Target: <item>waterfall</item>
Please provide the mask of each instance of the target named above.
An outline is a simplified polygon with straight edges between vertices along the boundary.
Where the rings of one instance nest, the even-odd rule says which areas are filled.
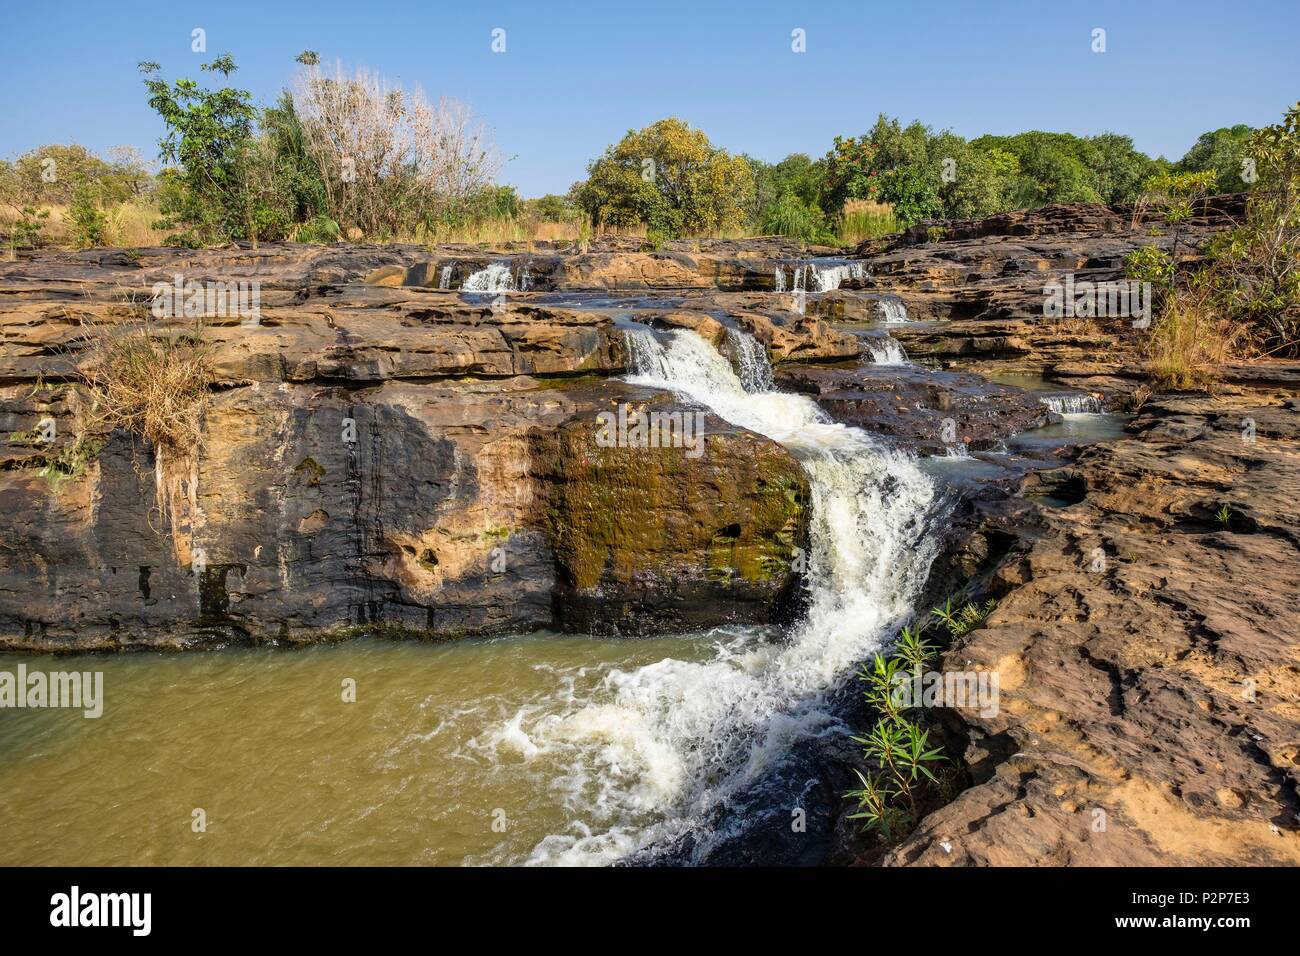
[[[751,335],[732,328],[727,328],[728,345],[735,358],[738,376],[746,392],[768,392],[774,390],[773,370],[767,356],[766,349]],[[634,367],[639,369],[659,369],[654,363]]]
[[[455,267],[455,262],[442,266],[440,273],[438,289],[449,289],[452,275]]]
[[[665,374],[661,364],[663,352],[656,340],[655,333],[648,328],[641,327],[634,329],[624,329],[624,343],[627,354],[627,365],[630,370],[635,370],[635,374],[644,374],[658,376]]]
[[[1059,415],[1098,414],[1103,411],[1101,403],[1098,399],[1090,395],[1077,394],[1041,397],[1040,401],[1047,405],[1050,411]]]
[[[777,293],[782,293],[786,291],[785,273],[782,267],[778,265],[775,269],[774,282],[775,282],[774,289]]]
[[[877,299],[877,308],[881,321],[890,324],[903,323],[908,321],[907,308],[901,300],[893,298]]]
[[[865,277],[865,268],[862,262],[852,262],[819,269],[815,264],[810,266],[817,292],[825,292],[839,289],[844,280],[851,278],[859,281]]]
[[[890,335],[874,335],[865,337],[861,340],[871,356],[873,363],[880,365],[898,366],[910,364],[902,345]]]
[[[809,397],[771,391],[749,392],[725,358],[695,332],[680,330],[660,336],[647,329],[627,329],[628,349],[636,373],[629,382],[669,390],[733,423],[783,443],[807,472],[811,493],[807,616],[784,641],[755,627],[711,631],[712,648],[698,660],[665,659],[629,670],[611,668],[594,694],[574,694],[571,688],[518,712],[487,745],[510,748],[516,759],[559,761],[564,768],[551,784],[563,795],[572,823],[535,846],[530,863],[606,863],[655,843],[690,834],[696,856],[751,822],[742,814],[719,817],[719,811],[773,768],[800,742],[821,734],[845,732],[828,698],[862,660],[888,640],[909,612],[934,556],[934,541],[926,532],[936,504],[935,487],[907,453],[884,445],[863,431],[832,422]]]
[[[508,263],[492,263],[483,269],[475,272],[466,279],[462,286],[462,291],[495,293],[513,291],[514,285]]]

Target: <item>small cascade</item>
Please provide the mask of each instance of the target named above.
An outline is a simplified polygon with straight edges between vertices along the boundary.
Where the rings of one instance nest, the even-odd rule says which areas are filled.
[[[475,272],[466,279],[462,286],[462,291],[469,292],[500,293],[514,290],[514,282],[508,263],[499,262],[490,264],[483,269]]]
[[[945,448],[945,457],[951,459],[968,460],[972,460],[967,443],[948,444]]]
[[[1099,414],[1103,412],[1102,403],[1092,395],[1075,394],[1071,395],[1045,396],[1040,399],[1052,412],[1061,416],[1088,414]]]
[[[883,298],[876,301],[876,308],[881,321],[888,324],[904,323],[909,321],[905,304],[901,300],[894,298]]]
[[[786,291],[786,283],[784,269],[779,265],[775,267],[774,282],[774,290],[778,293],[782,293]]]
[[[792,307],[794,311],[801,315],[805,313],[806,307],[807,285],[809,266],[805,265],[797,265],[793,267],[791,279]]]
[[[811,270],[816,291],[822,293],[839,289],[846,279],[862,280],[866,274],[865,267],[861,261],[855,261],[819,269],[815,264],[808,266]]]
[[[632,373],[659,377],[666,373],[662,367],[663,351],[656,338],[656,333],[646,326],[631,324],[623,327],[623,340],[627,355],[627,367]]]
[[[773,371],[765,348],[753,336],[728,327],[727,336],[729,349],[734,357],[738,376],[746,392],[760,393],[774,391],[774,382]]]
[[[862,341],[869,353],[873,362],[878,365],[899,366],[910,364],[904,349],[898,341],[889,335],[864,337]]]
[[[438,287],[440,289],[449,289],[451,280],[455,266],[454,262],[443,266],[440,272]]]

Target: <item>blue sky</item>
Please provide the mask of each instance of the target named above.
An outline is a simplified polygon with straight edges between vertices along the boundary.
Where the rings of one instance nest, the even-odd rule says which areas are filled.
[[[153,157],[161,128],[146,104],[136,62],[156,59],[167,77],[198,76],[198,64],[222,52],[232,52],[240,67],[233,79],[267,103],[290,81],[297,52],[310,47],[327,60],[369,66],[429,93],[463,99],[491,126],[507,163],[502,178],[528,196],[562,191],[584,175],[586,163],[628,130],[674,114],[705,130],[716,145],[771,161],[795,151],[824,154],[834,135],[864,132],[880,111],[970,136],[1035,129],[1131,135],[1140,150],[1177,158],[1206,130],[1237,123],[1273,123],[1300,95],[1296,42],[1300,34],[1300,2],[1259,0],[1235,4],[1156,0],[1117,2],[842,2],[796,3],[612,0],[601,3],[286,2],[50,3],[6,3],[0,40],[0,155],[8,158],[46,142],[78,142],[95,150],[131,143]],[[190,52],[192,28],[206,29],[208,55]],[[806,30],[807,53],[791,53],[791,30]],[[506,53],[491,53],[491,30],[506,29]],[[1093,54],[1091,33],[1105,28],[1107,52]]]

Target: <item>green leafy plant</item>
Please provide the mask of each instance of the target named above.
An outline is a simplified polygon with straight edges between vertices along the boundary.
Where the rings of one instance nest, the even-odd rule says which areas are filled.
[[[1229,527],[1231,519],[1231,512],[1227,504],[1223,504],[1215,516],[1217,521],[1225,528]]]
[[[42,240],[42,231],[46,220],[49,216],[49,210],[39,210],[31,206],[25,206],[20,209],[19,217],[13,227],[11,238],[11,248],[36,248]]]
[[[66,216],[70,229],[69,236],[74,246],[84,248],[105,245],[109,218],[99,202],[98,188],[88,183],[78,187]]]
[[[1124,261],[1125,274],[1128,278],[1142,282],[1150,282],[1154,289],[1165,290],[1172,286],[1174,275],[1174,264],[1168,255],[1155,246],[1143,246],[1135,249],[1125,256]]]
[[[886,841],[891,841],[915,824],[919,817],[924,789],[939,783],[931,766],[947,760],[940,747],[931,746],[929,731],[912,714],[914,701],[905,701],[897,691],[899,682],[913,672],[919,674],[937,655],[938,648],[924,639],[922,630],[904,627],[892,656],[875,655],[871,663],[860,670],[859,677],[868,685],[863,697],[880,716],[869,734],[851,739],[862,745],[864,757],[873,768],[865,772],[854,768],[861,787],[845,794],[846,799],[857,800],[857,808],[850,818],[862,821],[869,831],[878,831]]]
[[[953,608],[952,598],[948,598],[943,608],[935,608],[931,612],[949,632],[953,639],[960,638],[980,625],[992,612],[996,607],[996,600],[990,599],[983,605],[968,603],[956,609]]]

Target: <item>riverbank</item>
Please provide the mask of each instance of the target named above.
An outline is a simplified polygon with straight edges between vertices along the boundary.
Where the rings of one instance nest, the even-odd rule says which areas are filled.
[[[860,862],[881,857],[843,818],[858,663],[891,638],[898,623],[959,592],[999,602],[991,618],[948,650],[947,661],[997,669],[1003,681],[999,715],[944,712],[944,727],[971,785],[884,858],[894,864],[1294,861],[1298,700],[1291,609],[1256,582],[1262,565],[1293,588],[1297,368],[1272,361],[1232,370],[1215,398],[1138,396],[1140,333],[1128,321],[1043,322],[1042,285],[1082,268],[1093,282],[1119,278],[1123,254],[1151,239],[1123,212],[1091,207],[1020,215],[849,257],[815,257],[783,241],[700,242],[647,251],[628,239],[580,250],[313,246],[47,254],[0,265],[0,429],[4,434],[0,641],[13,653],[312,644],[366,633],[463,642],[456,686],[421,681],[418,708],[447,715],[419,734],[451,762],[425,772],[452,782],[460,757],[479,769],[455,786],[477,794],[456,831],[498,808],[527,820],[498,851],[495,832],[402,862]],[[123,429],[88,430],[84,391],[64,385],[91,352],[83,324],[122,329],[150,314],[155,284],[174,284],[257,283],[257,313],[205,317],[201,339],[212,373],[200,445],[188,459],[163,457]],[[700,449],[594,441],[603,414],[705,415]],[[108,710],[152,682],[148,654],[107,682]],[[491,660],[517,644],[541,655],[506,687]],[[369,713],[356,752],[377,759],[392,728]],[[1105,407],[1137,411],[1131,421],[1071,430]],[[1193,225],[1190,253],[1224,213],[1211,203]],[[540,781],[562,793],[534,805],[517,801]],[[545,633],[638,636],[649,644],[565,637]],[[346,708],[307,735],[337,733]],[[435,828],[413,838],[426,848],[448,836]],[[454,713],[477,714],[482,726],[456,728]],[[343,665],[320,699],[337,700]],[[239,669],[235,661],[168,667]],[[204,690],[217,706],[224,676]]]

